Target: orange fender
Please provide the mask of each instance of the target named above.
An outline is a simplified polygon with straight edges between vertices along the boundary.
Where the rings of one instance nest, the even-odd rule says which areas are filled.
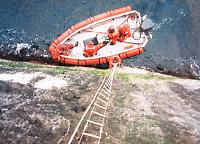
[[[109,63],[109,69],[112,69],[114,64],[118,63],[118,65],[121,65],[122,61],[120,57],[117,55],[118,56],[114,56],[110,58]]]

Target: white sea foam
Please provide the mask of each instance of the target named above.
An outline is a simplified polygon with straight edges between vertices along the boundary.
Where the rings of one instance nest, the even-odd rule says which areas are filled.
[[[190,62],[190,66],[193,73],[200,79],[200,67],[197,62],[197,60],[196,62],[195,60],[191,58],[187,60]]]
[[[28,49],[32,46],[30,44],[24,43],[19,43],[21,44],[17,43],[17,47],[15,51],[15,54],[19,54],[21,50],[21,49],[26,48]]]
[[[155,24],[154,28],[152,29],[156,30],[160,29],[162,25],[166,24],[167,23],[172,23],[173,19],[173,18],[170,17],[168,18],[161,19],[163,20],[159,23]]]

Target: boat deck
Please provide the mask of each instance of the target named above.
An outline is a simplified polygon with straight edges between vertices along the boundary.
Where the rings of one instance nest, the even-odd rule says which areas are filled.
[[[117,27],[125,21],[127,21],[123,24],[129,24],[133,35],[133,31],[138,28],[140,24],[139,23],[137,19],[133,20],[129,19],[127,22],[128,15],[125,16],[123,16],[113,19],[111,19],[105,22],[94,25],[87,29],[81,31],[72,36],[69,41],[68,41],[65,43],[70,42],[74,43],[78,41],[78,46],[75,47],[71,50],[70,57],[79,58],[79,59],[86,58],[83,54],[83,50],[85,46],[84,43],[85,40],[96,37],[97,34],[100,33],[105,33],[105,35],[107,31],[110,26],[115,26]],[[148,42],[146,35],[143,33],[141,33],[141,35],[140,39],[136,40],[132,37],[130,37],[123,42],[116,41],[118,42],[114,45],[110,45],[110,43],[107,44],[99,50],[98,51],[97,55],[93,56],[93,58],[98,57],[102,57],[114,55],[131,49],[136,49],[140,47],[144,47],[142,46],[146,44],[147,40]],[[139,32],[135,32],[134,35],[135,38],[139,38],[140,33]],[[128,44],[129,45],[132,45],[131,48],[127,49]],[[136,44],[129,44],[131,43],[138,43]]]

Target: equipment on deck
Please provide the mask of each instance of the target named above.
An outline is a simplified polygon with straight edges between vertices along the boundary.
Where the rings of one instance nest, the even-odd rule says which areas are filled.
[[[144,52],[144,48],[146,45],[150,37],[150,31],[153,27],[153,22],[146,16],[141,19],[140,13],[134,10],[129,6],[124,7],[109,11],[87,19],[72,26],[66,31],[53,41],[49,49],[51,56],[54,61],[63,63],[64,64],[86,66],[91,65],[95,65],[108,64],[112,58],[118,56],[120,60],[140,54]],[[74,44],[77,43],[77,45]]]

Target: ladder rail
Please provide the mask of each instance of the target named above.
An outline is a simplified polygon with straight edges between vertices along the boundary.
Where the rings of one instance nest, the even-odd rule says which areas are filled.
[[[94,96],[91,102],[86,110],[81,118],[74,131],[68,143],[69,144],[71,144],[75,136],[75,135],[77,132],[83,120],[90,109],[96,98],[99,92],[103,86],[104,82],[109,74],[109,72],[105,77],[101,85]]]
[[[113,81],[114,73],[116,68],[119,63],[115,63],[114,62],[112,71],[106,75],[103,81],[93,98],[91,102],[84,113],[77,125],[68,143],[69,144],[71,144],[81,124],[85,117],[88,113],[90,109],[91,109],[91,111],[88,119],[87,120],[80,138],[78,143],[80,144],[82,139],[84,135],[87,136],[95,138],[99,139],[98,140],[98,144],[100,143],[102,132],[103,134],[103,128],[107,111],[108,103],[110,95],[111,96]],[[88,123],[92,123],[100,126],[100,131],[99,136],[97,136],[93,134],[85,132],[88,126]],[[91,120],[91,118],[93,114],[98,115],[98,116],[103,117],[102,123],[95,122]],[[108,99],[105,99],[108,101],[105,101],[100,98],[99,98],[103,91],[107,96],[108,94]],[[95,111],[93,110],[97,107],[98,107],[104,110],[103,114]],[[104,105],[106,106],[102,106],[98,104],[97,103],[98,100],[106,104]],[[108,92],[109,90],[109,94]],[[96,103],[95,101],[96,99]],[[92,110],[91,108],[92,107]]]
[[[94,105],[91,110],[90,116],[89,116],[88,120],[90,120],[92,116],[92,114],[95,114],[104,118],[103,119],[105,118],[105,113],[104,115],[96,112],[94,110],[97,103],[97,101],[98,99],[105,103],[106,107],[107,108],[103,110],[106,110],[104,112],[104,114],[107,109],[108,102],[105,101],[98,97],[99,96],[102,94],[102,90],[105,84],[105,82],[110,78],[106,79],[105,80],[102,84],[101,90],[100,88],[98,95],[97,93],[97,99]],[[83,131],[79,140],[78,144],[80,144],[82,139],[85,134],[84,134],[88,126],[88,121],[87,121],[84,127]],[[108,100],[110,99],[105,99]],[[86,135],[89,136],[91,135]],[[109,77],[108,75],[107,77]],[[102,124],[103,126],[103,123]]]
[[[114,65],[114,68],[112,72],[111,75],[111,79],[110,92],[109,97],[110,97],[112,89],[112,85],[113,81],[114,73],[113,71],[115,70],[115,67],[118,65]],[[103,131],[103,127],[101,127],[100,130],[100,134],[99,135],[100,139],[98,139],[98,144],[100,144],[101,138]],[[105,120],[104,118],[102,123],[104,124]],[[106,111],[104,111],[104,115],[106,115]],[[106,108],[108,105],[107,103]]]

